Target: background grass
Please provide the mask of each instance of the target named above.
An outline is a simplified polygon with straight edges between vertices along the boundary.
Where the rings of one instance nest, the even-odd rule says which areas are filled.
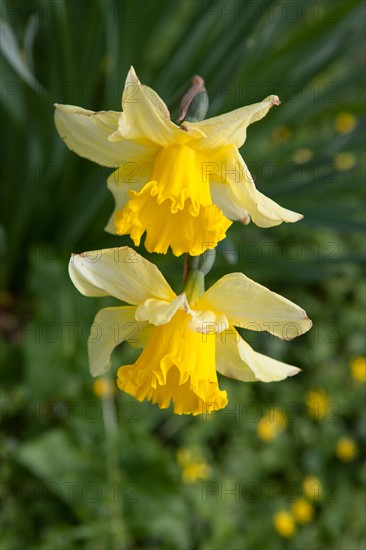
[[[364,355],[364,287],[361,276],[364,263],[364,118],[363,68],[365,3],[361,1],[173,1],[2,1],[1,46],[2,186],[2,371],[2,524],[2,548],[93,548],[306,549],[360,550],[365,547],[364,463],[361,459],[364,427],[364,383],[351,375],[351,358]],[[92,318],[107,300],[81,298],[70,282],[66,268],[70,253],[132,243],[128,237],[116,238],[102,231],[114,203],[104,183],[109,172],[71,153],[60,140],[53,123],[53,102],[72,104],[95,110],[119,110],[125,75],[133,63],[141,81],[153,87],[164,99],[176,117],[180,100],[194,73],[204,76],[210,97],[209,117],[278,93],[283,104],[250,129],[242,154],[256,178],[257,188],[284,206],[304,213],[304,221],[267,230],[233,224],[221,246],[208,285],[229,271],[240,271],[304,307],[315,325],[307,335],[287,344],[256,333],[246,334],[253,348],[303,368],[301,375],[279,384],[244,384],[221,378],[220,385],[229,392],[230,406],[210,418],[179,417],[148,404],[139,404],[121,392],[101,398],[88,372],[86,341]],[[285,538],[272,519],[279,510],[292,511],[292,502],[304,496],[313,508],[313,519]],[[181,287],[182,260],[169,255],[152,257],[176,291]],[[275,407],[286,417],[277,434],[270,421],[270,439],[264,440],[261,421]],[[356,456],[347,463],[336,451],[337,441],[347,435],[357,446]],[[114,353],[112,378],[118,366],[133,361],[136,352],[123,345]],[[315,476],[314,495],[307,495],[302,483],[307,476]],[[308,410],[309,391],[323,391],[313,398]]]

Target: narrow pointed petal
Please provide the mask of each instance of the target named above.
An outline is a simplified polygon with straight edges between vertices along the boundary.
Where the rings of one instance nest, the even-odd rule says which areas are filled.
[[[216,203],[223,212],[230,212],[230,207],[233,214],[237,213],[237,217],[232,217],[229,219],[244,219],[248,211],[254,223],[260,227],[272,227],[285,222],[293,223],[302,219],[302,215],[284,208],[279,205],[272,200],[261,193],[257,190],[252,177],[245,163],[237,149],[231,145],[220,151],[217,155],[215,164],[209,163],[211,172],[210,181],[215,183],[213,191],[215,194]],[[223,192],[221,197],[220,186]]]
[[[262,119],[273,105],[279,105],[280,101],[277,95],[271,95],[261,102],[240,108],[228,113],[199,122],[189,123],[185,123],[189,130],[192,127],[199,129],[205,133],[207,137],[199,142],[198,147],[204,149],[209,149],[225,147],[229,143],[235,145],[238,149],[243,145],[246,139],[247,129],[249,125]]]
[[[147,139],[154,143],[162,146],[166,146],[170,143],[175,142],[174,137],[184,133],[175,124],[171,122],[168,109],[162,99],[150,88],[141,84],[132,66],[126,78],[122,99],[123,114],[119,122],[118,131],[122,137],[129,139]]]
[[[312,325],[304,310],[292,302],[250,279],[241,273],[232,273],[223,277],[205,292],[196,304],[196,308],[209,309],[223,312],[232,324],[249,330],[266,331],[282,339],[290,340],[308,331]]]
[[[241,338],[238,332],[232,326],[231,328],[218,335],[216,338],[216,370],[221,374],[229,378],[235,379],[246,382],[252,382],[257,381],[255,374],[251,368],[245,363],[242,360],[239,353],[239,343]]]
[[[255,199],[257,208],[252,210],[251,216],[254,223],[258,226],[264,228],[279,225],[283,222],[290,223],[294,223],[302,219],[303,215],[285,208],[281,206],[271,199],[260,192],[256,190],[256,195]]]
[[[99,311],[96,316],[93,323],[88,341],[88,348],[90,371],[93,376],[99,376],[105,373],[110,367],[110,356],[115,347],[126,340],[137,347],[142,347],[143,343],[141,340],[140,335],[145,328],[146,323],[141,323],[135,320],[135,315],[136,307],[113,307],[105,308]]]
[[[115,214],[124,208],[129,200],[130,199],[129,192],[132,191],[139,193],[146,183],[150,181],[153,169],[153,162],[130,162],[123,165],[110,175],[107,181],[107,186],[112,193],[115,201],[115,207],[111,216],[105,229],[108,233],[116,234],[115,219]]]
[[[246,220],[250,221],[249,212],[243,205],[244,201],[239,199],[235,191],[234,186],[227,184],[223,184],[219,181],[215,181],[215,179],[211,178],[210,183],[210,188],[213,204],[217,204],[224,215],[226,217],[230,220],[239,220],[241,221]]]
[[[72,282],[81,293],[87,296],[101,296],[110,295],[130,304],[138,305],[150,298],[156,298],[168,301],[175,299],[174,293],[157,267],[128,247],[120,247],[93,251],[80,254],[75,254],[71,257],[69,265],[69,272]]]
[[[279,381],[291,376],[296,375],[301,369],[274,359],[254,351],[249,344],[242,339],[238,333],[234,334],[234,329],[222,333],[217,339],[216,352],[216,367],[217,371],[227,377],[243,381],[259,381],[266,382]]]
[[[169,110],[167,106],[160,96],[151,88],[145,85],[141,84],[141,91],[149,100],[158,111],[160,111],[165,120],[170,120],[170,114]],[[136,78],[138,82],[138,78],[135,72],[133,77],[131,74],[131,80],[136,82]]]
[[[55,104],[55,123],[60,136],[68,147],[77,154],[82,157],[86,158],[103,166],[112,167],[117,167],[121,162],[125,162],[144,157],[149,156],[149,147],[129,141],[124,141],[122,147],[121,143],[112,143],[107,139],[111,134],[117,130],[120,113],[112,111],[106,111],[96,112],[84,109],[76,106]]]

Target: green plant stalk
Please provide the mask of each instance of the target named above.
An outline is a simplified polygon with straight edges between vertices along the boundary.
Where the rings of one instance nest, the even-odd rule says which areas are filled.
[[[186,255],[185,260],[183,274],[184,289],[188,291],[189,295],[188,298],[192,300],[196,298],[204,292],[204,278],[210,271],[215,261],[216,249],[212,250],[206,250],[202,255],[194,256]],[[207,114],[209,103],[209,97],[206,90],[203,78],[199,76],[193,76],[191,87],[183,98],[180,106],[182,111],[186,113],[183,121],[196,122],[204,120]],[[184,126],[184,122],[181,124]]]
[[[127,549],[129,537],[126,524],[124,520],[122,483],[123,477],[119,462],[119,434],[117,422],[117,413],[114,395],[109,393],[102,396],[102,409],[105,434],[106,463],[107,481],[107,504],[109,515],[111,549],[116,550]],[[112,487],[117,487],[117,491],[112,490]],[[106,376],[111,380],[110,374]]]

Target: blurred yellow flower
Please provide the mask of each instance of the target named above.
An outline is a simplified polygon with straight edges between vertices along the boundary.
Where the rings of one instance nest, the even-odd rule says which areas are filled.
[[[219,410],[228,404],[227,393],[219,388],[217,372],[234,379],[251,382],[258,380],[265,382],[282,380],[299,372],[298,368],[255,352],[239,334],[235,326],[251,326],[254,318],[256,330],[266,330],[276,336],[289,340],[310,329],[312,324],[303,309],[275,293],[256,283],[240,273],[225,275],[205,292],[203,271],[193,270],[189,273],[182,293],[177,296],[156,266],[127,246],[72,255],[69,266],[71,280],[79,291],[86,296],[112,296],[127,304],[101,309],[96,315],[88,342],[90,370],[94,376],[102,376],[110,367],[110,357],[115,347],[125,341],[142,350],[134,364],[121,366],[118,370],[117,386],[140,401],[147,400],[166,410],[173,400],[175,414],[205,414]]]
[[[365,382],[366,380],[366,357],[360,356],[351,359],[349,366],[350,368],[352,377],[358,382]]]
[[[315,420],[320,420],[327,412],[329,403],[329,399],[323,389],[317,389],[315,390],[311,390],[307,393],[306,398],[306,404],[308,408],[308,414]]]
[[[319,501],[323,491],[322,485],[320,479],[313,475],[308,475],[303,481],[303,490],[306,496],[311,499],[315,501]]]
[[[97,378],[94,382],[92,388],[95,395],[100,398],[112,396],[115,393],[116,387],[112,382],[110,379],[102,378]]]
[[[274,105],[280,105],[279,96],[272,95],[259,102],[216,117],[198,122],[185,122],[179,126],[171,120],[168,108],[155,91],[141,83],[132,66],[127,76],[122,96],[123,112],[107,111],[95,112],[71,105],[55,105],[55,124],[60,135],[70,149],[81,156],[101,165],[115,169],[108,179],[108,187],[115,198],[115,210],[106,227],[107,232],[120,235],[129,235],[137,247],[146,232],[144,247],[150,252],[166,254],[170,247],[176,256],[186,253],[199,256],[207,249],[214,249],[223,238],[234,220],[252,219],[259,227],[271,227],[286,222],[296,222],[303,216],[283,208],[257,190],[252,177],[239,151],[246,140],[248,126],[262,119]]]
[[[344,462],[348,462],[353,460],[357,454],[357,450],[358,451],[356,442],[351,438],[346,436],[342,436],[337,442],[336,447],[336,454],[339,459]]]
[[[269,409],[265,415],[259,421],[257,425],[257,433],[260,439],[267,441],[271,440],[278,436],[287,426],[287,422],[284,416],[280,410],[276,409],[273,410]]]
[[[308,148],[299,148],[294,152],[293,157],[292,156],[294,162],[298,164],[304,164],[313,158],[314,154],[312,150]]]
[[[343,172],[351,169],[356,165],[357,159],[355,154],[351,152],[342,152],[338,154],[337,154],[334,159],[334,163],[337,170]]]
[[[279,126],[274,129],[272,133],[272,137],[275,143],[286,143],[289,139],[291,137],[292,133],[289,127],[285,126]]]
[[[337,132],[341,134],[347,134],[353,131],[357,123],[356,117],[352,114],[348,112],[342,112],[337,115],[335,119],[334,126]]]
[[[295,518],[297,522],[301,524],[305,524],[311,522],[313,518],[314,514],[314,509],[311,503],[307,500],[303,498],[300,498],[292,504],[292,511]]]
[[[177,461],[182,469],[182,474],[183,480],[187,483],[194,483],[198,481],[205,480],[209,478],[211,474],[212,470],[210,466],[204,460],[200,451],[196,449],[180,448],[177,452]]]
[[[274,516],[274,525],[276,530],[278,534],[285,538],[291,538],[295,534],[296,530],[294,519],[293,515],[289,512],[285,510],[282,510],[277,512]]]

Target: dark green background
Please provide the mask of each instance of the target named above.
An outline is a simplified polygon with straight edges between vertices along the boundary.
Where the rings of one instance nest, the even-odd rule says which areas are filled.
[[[363,331],[364,295],[361,274],[364,257],[364,156],[363,29],[366,3],[359,1],[172,1],[13,1],[2,2],[1,50],[2,178],[2,274],[1,315],[3,327],[2,360],[2,491],[3,549],[110,548],[289,549],[360,550],[365,547],[362,449],[364,385],[350,377],[349,362],[353,356],[365,355]],[[251,385],[220,378],[220,385],[229,392],[231,414],[220,413],[209,419],[176,416],[149,404],[141,405],[119,391],[115,398],[118,420],[113,419],[112,400],[104,400],[107,433],[103,426],[102,403],[94,394],[88,369],[86,346],[87,331],[97,310],[111,301],[81,298],[67,276],[69,253],[132,243],[129,239],[111,236],[102,231],[114,204],[104,182],[110,172],[70,153],[59,137],[53,123],[53,102],[72,104],[95,110],[119,110],[124,79],[132,63],[141,81],[153,87],[167,103],[175,119],[179,103],[194,73],[204,76],[210,97],[209,117],[260,100],[272,93],[279,94],[283,104],[249,129],[247,142],[241,152],[256,178],[256,187],[282,205],[305,214],[303,221],[266,230],[234,223],[220,248],[208,285],[230,271],[240,271],[304,307],[315,325],[309,333],[288,344],[254,333],[247,336],[254,349],[303,368],[301,375],[281,383]],[[300,528],[289,542],[274,532],[273,515],[278,509],[290,509],[293,492],[308,474],[318,476],[325,489],[315,504],[314,522]],[[198,448],[211,468],[209,480],[185,485],[175,452],[179,447]],[[273,404],[288,414],[288,428],[271,442],[262,442],[256,433],[257,420]],[[321,388],[327,393],[332,413],[315,422],[308,414],[305,403],[307,391]],[[180,288],[183,260],[171,256],[151,256],[177,292]],[[360,450],[354,461],[344,465],[335,455],[335,444],[343,434],[355,439]],[[358,120],[353,131],[342,134],[335,129],[336,116],[346,111]],[[135,353],[126,344],[114,353],[112,378],[118,366],[132,361]],[[351,152],[354,166],[347,170],[338,170],[337,154]],[[312,150],[313,157],[303,164],[293,161],[300,147]],[[239,497],[226,491],[239,486]],[[215,494],[207,497],[207,481]]]

